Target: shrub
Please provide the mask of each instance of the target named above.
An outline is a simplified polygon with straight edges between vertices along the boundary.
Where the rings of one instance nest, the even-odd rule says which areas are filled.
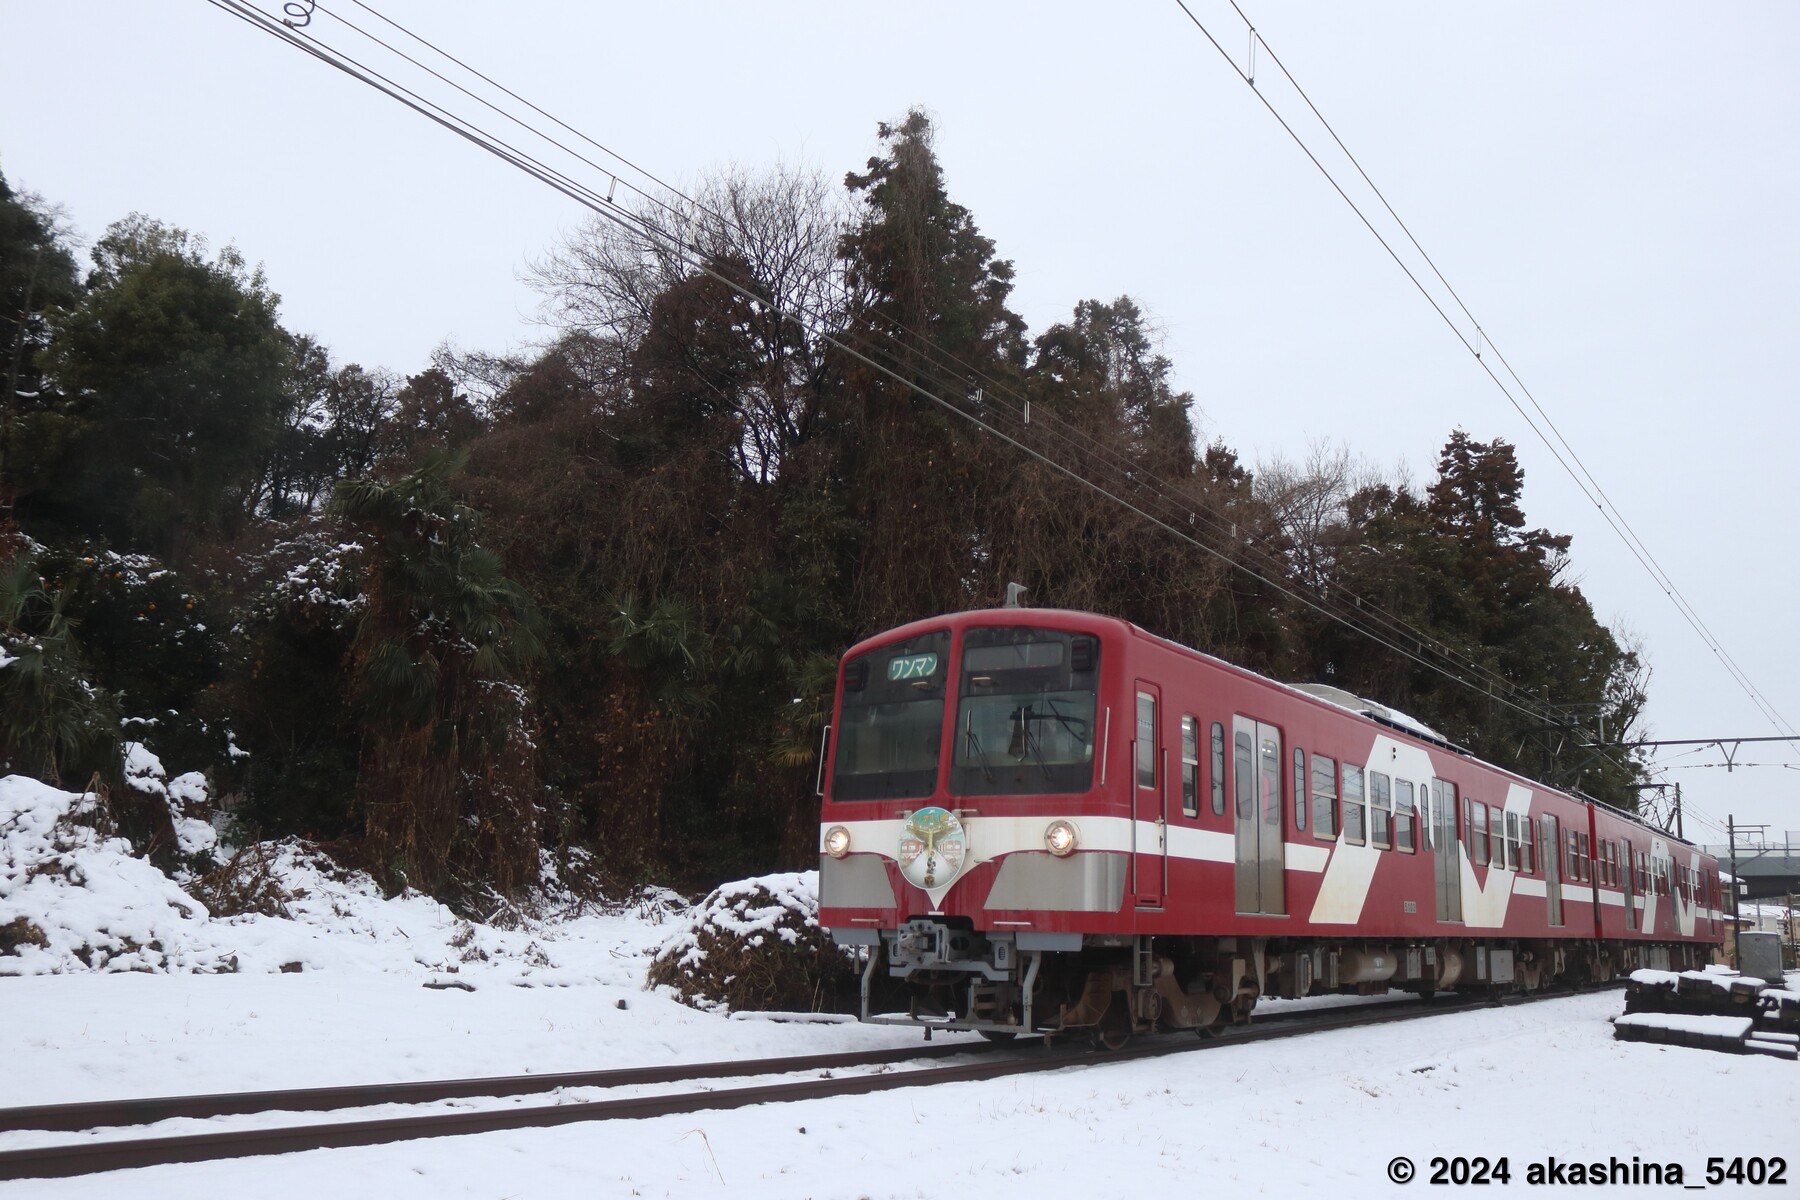
[[[650,986],[669,985],[683,1002],[701,1009],[815,1012],[854,1010],[858,993],[853,959],[824,934],[817,922],[817,871],[766,876],[719,885],[696,907],[689,925],[660,948],[647,974]]]

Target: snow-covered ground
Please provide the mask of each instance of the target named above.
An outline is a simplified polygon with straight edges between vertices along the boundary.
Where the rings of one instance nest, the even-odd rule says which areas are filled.
[[[1432,1157],[1507,1157],[1516,1189],[1532,1163],[1676,1162],[1698,1184],[1709,1157],[1785,1157],[1790,1186],[1800,1186],[1800,1067],[1786,1061],[1612,1040],[1609,1022],[1623,1007],[1613,992],[1134,1063],[782,1106],[424,1141],[0,1186],[0,1200],[12,1197],[597,1197],[791,1197],[1120,1196],[1144,1194],[1389,1196],[1427,1188]],[[291,916],[223,920],[190,910],[147,875],[109,894],[163,950],[154,969],[106,973],[76,963],[0,981],[0,1106],[158,1095],[605,1068],[914,1044],[916,1033],[843,1024],[791,1024],[702,1013],[642,987],[650,954],[677,930],[655,905],[502,929],[466,923],[422,897],[385,900],[352,877],[340,880],[295,850],[295,871],[313,885]],[[99,901],[68,880],[63,894],[14,859],[0,859],[0,927],[24,911],[57,925],[46,904],[66,903],[96,935],[109,921]],[[18,783],[0,780],[0,833],[16,837],[0,853],[20,853],[29,820]],[[62,1141],[68,1135],[0,1134],[0,1149]],[[63,855],[90,871],[108,849],[93,842]],[[1406,1155],[1419,1174],[1406,1186],[1389,1181],[1389,1161]],[[61,927],[46,929],[39,966],[56,957]],[[236,973],[204,973],[233,956]],[[1608,1195],[1662,1190],[1618,1184]],[[424,987],[453,979],[475,990]],[[37,833],[38,854],[59,835]],[[104,859],[123,878],[137,868]]]

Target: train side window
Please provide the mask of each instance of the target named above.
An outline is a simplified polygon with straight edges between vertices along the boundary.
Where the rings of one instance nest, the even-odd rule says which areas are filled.
[[[1311,785],[1313,828],[1315,838],[1330,840],[1337,836],[1337,765],[1334,760],[1315,754],[1311,760]]]
[[[1566,880],[1577,883],[1580,879],[1579,856],[1579,837],[1577,832],[1573,830],[1568,830],[1564,848],[1565,866],[1564,875]]]
[[[1593,871],[1591,857],[1592,850],[1589,835],[1585,832],[1579,834],[1580,844],[1580,860],[1582,868],[1582,878],[1584,882],[1592,882]]]
[[[1528,812],[1521,817],[1519,846],[1521,862],[1521,871],[1526,874],[1536,873],[1535,846],[1533,831],[1533,822]]]
[[[1391,784],[1389,776],[1383,773],[1371,771],[1367,774],[1370,808],[1369,812],[1370,824],[1370,844],[1381,849],[1392,849],[1390,824],[1391,812]]]
[[[1183,813],[1189,817],[1198,817],[1198,779],[1199,771],[1198,748],[1198,723],[1192,715],[1183,715],[1181,723],[1182,783]]]
[[[1223,815],[1225,808],[1225,738],[1222,723],[1214,722],[1211,727],[1211,781],[1212,807],[1214,815]]]
[[[1473,801],[1465,793],[1463,797],[1462,812],[1462,837],[1465,843],[1468,856],[1472,863],[1475,859],[1476,849],[1473,820]]]
[[[1345,840],[1360,845],[1365,842],[1364,776],[1362,768],[1345,762],[1342,768],[1342,788],[1341,799],[1344,834]]]
[[[1474,865],[1487,866],[1490,862],[1488,828],[1488,808],[1485,804],[1475,803],[1471,806],[1472,823],[1471,838]]]
[[[1137,697],[1136,744],[1136,764],[1137,786],[1152,789],[1157,783],[1156,760],[1157,741],[1156,700],[1152,695],[1140,692]]]
[[[1393,783],[1394,817],[1394,843],[1397,850],[1408,853],[1415,853],[1414,784],[1410,781],[1395,779]]]
[[[1295,828],[1303,832],[1307,827],[1308,789],[1306,754],[1302,748],[1296,747],[1293,752],[1292,786]]]
[[[1518,870],[1520,865],[1519,825],[1518,814],[1508,810],[1505,815],[1506,823],[1506,843],[1507,865],[1510,869]]]
[[[1240,729],[1234,734],[1233,745],[1236,820],[1241,821],[1254,821],[1256,817],[1256,756],[1253,736],[1248,732]]]
[[[1490,845],[1490,858],[1494,865],[1504,867],[1507,860],[1502,813],[1499,808],[1490,808],[1490,823],[1489,827]]]

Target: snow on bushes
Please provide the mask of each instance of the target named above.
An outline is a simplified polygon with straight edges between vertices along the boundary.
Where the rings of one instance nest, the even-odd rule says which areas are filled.
[[[653,959],[648,978],[650,986],[668,985],[682,1001],[700,1009],[814,1012],[852,1010],[857,994],[854,959],[834,944],[818,925],[817,871],[772,875],[727,883],[715,889],[696,906],[687,927],[666,941]]]
[[[0,976],[88,969],[111,971],[216,971],[233,969],[219,947],[194,943],[189,927],[207,917],[206,909],[150,863],[134,856],[126,839],[104,835],[98,827],[107,818],[98,795],[64,792],[26,777],[0,778],[0,931]]]
[[[311,844],[296,839],[243,846],[221,862],[206,842],[213,831],[183,806],[198,799],[199,777],[182,776],[164,783],[161,764],[139,747],[126,765],[130,794],[167,804],[187,859],[177,870],[186,888],[114,835],[108,799],[96,793],[70,793],[21,776],[0,778],[0,977],[88,971],[200,972],[275,972],[351,968],[434,977],[471,974],[515,984],[557,984],[589,981],[563,963],[554,920],[536,919],[537,904],[513,910],[510,929],[463,920],[443,905],[414,891],[390,898],[366,873],[342,868]]]

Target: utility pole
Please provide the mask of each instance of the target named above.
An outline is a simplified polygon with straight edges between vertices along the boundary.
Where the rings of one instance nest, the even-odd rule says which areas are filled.
[[[1734,970],[1741,970],[1741,923],[1739,919],[1739,893],[1740,883],[1738,878],[1735,848],[1735,824],[1734,817],[1728,814],[1728,835],[1732,898],[1733,960],[1732,965]]]
[[[1730,843],[1730,856],[1733,900],[1732,911],[1734,932],[1733,937],[1733,968],[1741,970],[1741,921],[1739,917],[1739,890],[1742,886],[1738,874],[1735,838],[1738,828],[1733,817],[1728,815],[1728,836]],[[1740,827],[1746,830],[1766,831],[1768,827],[1767,823]]]
[[[1677,838],[1684,840],[1681,794],[1681,785],[1678,780],[1674,786],[1674,815]]]

